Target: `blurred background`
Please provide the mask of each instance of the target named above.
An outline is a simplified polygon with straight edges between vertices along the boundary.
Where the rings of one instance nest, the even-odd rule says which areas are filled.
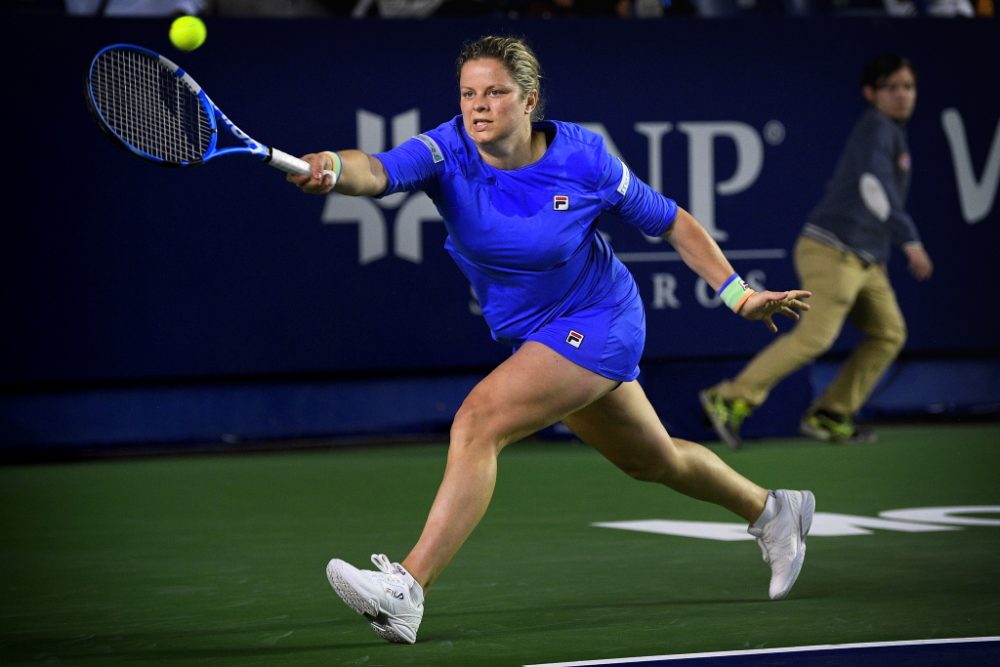
[[[110,143],[89,117],[81,85],[91,58],[104,45],[125,41],[159,51],[186,68],[230,118],[254,138],[293,154],[356,147],[372,152],[389,148],[458,114],[454,60],[463,41],[496,32],[525,35],[541,59],[548,118],[578,122],[600,133],[634,173],[693,212],[710,229],[739,272],[760,287],[794,286],[790,248],[832,172],[846,136],[864,107],[859,81],[861,65],[878,52],[895,51],[910,57],[920,81],[916,112],[908,127],[914,174],[908,205],[937,268],[931,282],[913,282],[898,252],[889,267],[910,331],[905,349],[860,416],[867,421],[1000,420],[1000,325],[992,299],[1000,244],[1000,100],[994,67],[1000,44],[992,0],[722,0],[505,2],[430,0],[152,2],[79,0],[3,3],[8,102],[3,111],[10,157],[0,248],[0,451],[6,460],[190,448],[249,449],[443,437],[465,393],[510,351],[492,342],[466,281],[443,250],[444,227],[425,195],[397,195],[380,200],[302,196],[280,174],[251,160],[222,158],[195,169],[165,169],[134,159]],[[701,441],[713,437],[702,421],[696,392],[735,372],[771,338],[764,328],[731,317],[702,282],[661,244],[610,216],[600,226],[636,277],[646,305],[649,328],[641,382],[672,433]],[[800,415],[855,338],[847,329],[829,356],[785,381],[743,428],[749,438],[796,435]],[[208,24],[208,41],[194,52],[179,52],[168,42],[169,21],[178,14],[199,14]]]

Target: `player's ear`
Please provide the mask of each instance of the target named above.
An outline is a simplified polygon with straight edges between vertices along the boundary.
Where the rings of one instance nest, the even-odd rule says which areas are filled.
[[[530,114],[537,106],[539,95],[538,90],[536,89],[531,91],[527,97],[525,107],[525,113]]]
[[[862,92],[865,99],[869,104],[874,104],[875,96],[875,89],[871,86],[866,85],[862,87]]]

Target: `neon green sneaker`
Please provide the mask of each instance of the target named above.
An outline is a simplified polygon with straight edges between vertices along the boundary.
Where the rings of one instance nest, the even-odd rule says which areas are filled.
[[[857,425],[852,418],[823,410],[818,410],[806,415],[800,423],[800,431],[802,435],[826,442],[863,444],[877,442],[877,435],[869,428]]]
[[[749,403],[742,399],[726,399],[711,390],[704,390],[699,393],[699,398],[704,412],[716,434],[733,450],[742,447],[743,442],[739,433],[742,423],[753,411]]]

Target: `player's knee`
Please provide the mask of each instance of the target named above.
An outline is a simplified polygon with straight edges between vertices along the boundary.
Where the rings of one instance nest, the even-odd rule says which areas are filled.
[[[456,414],[450,429],[450,447],[457,451],[464,451],[475,448],[490,449],[498,453],[500,437],[495,431],[494,420],[490,418],[491,412],[487,406],[482,405],[476,401],[467,399]]]
[[[452,423],[450,431],[450,442],[452,447],[466,447],[474,445],[482,431],[478,426],[480,421],[474,412],[462,409],[456,415]]]

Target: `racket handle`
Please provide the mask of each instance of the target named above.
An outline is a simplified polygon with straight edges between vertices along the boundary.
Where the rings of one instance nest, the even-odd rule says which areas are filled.
[[[289,174],[304,176],[312,174],[312,169],[307,162],[273,147],[269,149],[269,155],[266,161],[269,165]],[[336,184],[336,174],[332,171],[328,170],[324,170],[323,174],[329,176],[332,182]]]

